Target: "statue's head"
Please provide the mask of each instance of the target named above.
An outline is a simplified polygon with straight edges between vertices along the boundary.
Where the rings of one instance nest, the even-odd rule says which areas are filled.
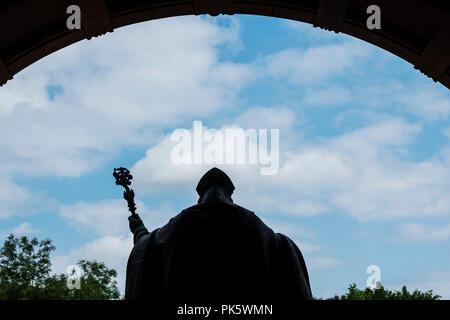
[[[203,175],[198,184],[196,190],[199,195],[199,202],[201,202],[205,195],[212,190],[216,190],[213,192],[223,192],[226,197],[231,200],[231,196],[235,188],[231,180],[226,173],[219,169],[214,167],[207,172]]]

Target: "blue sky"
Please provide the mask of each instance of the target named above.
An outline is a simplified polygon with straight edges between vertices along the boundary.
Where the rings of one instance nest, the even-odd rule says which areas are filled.
[[[208,165],[174,165],[170,159],[170,133],[179,128],[191,129],[194,120],[202,120],[204,127],[220,129],[227,127],[280,129],[280,167],[277,175],[261,176],[256,165],[222,165],[236,185],[234,201],[252,210],[276,231],[286,234],[296,242],[304,254],[309,271],[313,293],[318,298],[344,293],[350,282],[364,288],[367,279],[366,268],[373,263],[381,268],[381,281],[387,288],[397,289],[404,285],[411,289],[433,290],[445,298],[450,298],[450,151],[450,93],[445,87],[427,78],[402,59],[360,40],[314,28],[310,25],[280,19],[243,15],[214,17],[180,17],[147,22],[121,28],[107,35],[67,47],[31,65],[0,89],[0,189],[0,236],[3,240],[9,232],[52,239],[57,249],[52,257],[54,272],[62,272],[80,259],[98,259],[119,270],[119,285],[123,291],[126,262],[132,246],[132,239],[128,229],[126,204],[112,177],[113,167],[123,166],[132,168],[139,212],[149,229],[161,226],[184,208],[196,202],[195,186],[202,173],[209,169]]]

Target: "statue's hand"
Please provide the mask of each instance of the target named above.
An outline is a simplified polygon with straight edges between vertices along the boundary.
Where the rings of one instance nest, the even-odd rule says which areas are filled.
[[[128,191],[124,191],[124,199],[128,201],[126,202],[134,201],[134,197],[135,195],[133,189],[129,189]]]

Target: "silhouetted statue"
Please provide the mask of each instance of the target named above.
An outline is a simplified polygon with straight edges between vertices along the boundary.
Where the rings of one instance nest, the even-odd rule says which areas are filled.
[[[198,204],[190,207],[171,219],[166,225],[149,233],[137,213],[129,217],[130,228],[134,235],[134,247],[128,260],[125,299],[130,300],[146,300],[151,307],[165,304],[176,305],[223,304],[230,303],[275,304],[279,302],[293,306],[300,300],[312,299],[308,275],[304,260],[300,251],[293,241],[281,234],[275,233],[252,212],[233,203],[231,196],[235,188],[229,177],[221,170],[213,168],[201,178],[196,189],[199,195]]]

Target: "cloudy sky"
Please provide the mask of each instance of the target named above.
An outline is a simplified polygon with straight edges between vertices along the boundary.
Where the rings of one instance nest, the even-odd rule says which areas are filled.
[[[327,32],[302,23],[263,17],[237,15],[230,17],[180,17],[148,22],[121,28],[107,35],[67,47],[31,65],[0,89],[0,241],[10,233],[52,239],[57,248],[52,257],[54,272],[62,272],[80,259],[97,259],[118,270],[118,283],[123,292],[126,262],[132,246],[132,237],[128,229],[126,204],[112,176],[113,167],[124,166],[132,169],[139,213],[149,229],[160,227],[170,218],[197,201],[195,187],[200,177],[211,165],[176,165],[171,160],[171,132],[180,128],[191,130],[195,120],[202,121],[205,127],[216,129],[230,127],[280,130],[280,165],[277,175],[261,176],[258,165],[217,165],[228,172],[236,187],[234,201],[254,211],[275,231],[284,233],[296,242],[305,256],[314,296],[327,297],[344,293],[350,283],[365,287],[368,265],[379,265],[383,285],[392,290],[407,284],[409,289],[432,290],[446,298],[450,299],[450,93],[445,87],[430,80],[400,58],[371,45],[345,35]]]

